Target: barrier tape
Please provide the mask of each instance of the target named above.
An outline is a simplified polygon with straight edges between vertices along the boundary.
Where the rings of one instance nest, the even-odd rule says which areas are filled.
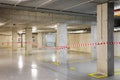
[[[22,44],[30,44],[34,46],[38,46],[40,47],[38,48],[46,48],[58,50],[63,49],[73,48],[80,47],[93,46],[106,45],[110,44],[111,45],[115,44],[113,45],[119,45],[120,43],[120,42],[103,42],[89,43],[83,43],[75,44],[68,46],[59,46],[55,47],[47,46],[40,46],[38,45],[40,44],[37,44],[29,42],[22,42]],[[21,44],[21,42],[0,42],[0,44],[4,45],[5,44]]]

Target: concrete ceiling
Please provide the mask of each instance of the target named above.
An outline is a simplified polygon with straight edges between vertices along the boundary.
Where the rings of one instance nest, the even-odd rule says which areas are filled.
[[[91,14],[95,14],[96,10],[96,6],[98,3],[102,3],[108,1],[115,1],[115,4],[119,4],[120,0],[0,0],[0,3],[9,4],[16,6],[18,5],[21,6],[28,7],[32,7],[36,9],[42,8],[46,9],[61,10],[69,11],[74,12],[84,13]]]
[[[67,23],[71,30],[72,29],[75,28],[73,29],[89,28],[90,28],[90,23],[94,21],[95,21],[95,17],[87,15],[82,16],[68,15],[59,14],[49,13],[45,13],[30,11],[20,10],[10,9],[0,8],[0,23],[6,23],[2,26],[0,26],[0,28],[4,30],[4,28],[15,27],[17,27],[19,29],[23,29],[27,27],[29,27],[36,26],[39,30],[44,29],[44,30],[49,29],[50,31],[50,28],[54,28],[53,26],[58,23]]]
[[[88,28],[90,27],[90,23],[96,20],[94,13],[95,15],[96,13],[96,6],[98,3],[102,3],[108,1],[108,0],[0,0],[0,22],[5,24],[4,26],[0,26],[1,29],[7,28],[10,27],[8,28],[15,26],[12,24],[18,24],[16,25],[18,29],[22,29],[29,26],[37,26],[37,28],[41,30],[42,29],[44,30],[48,29],[48,31],[51,27],[49,26],[58,23],[64,23],[62,22],[68,23],[71,29],[76,28],[74,29]],[[110,1],[115,1],[115,6],[120,5],[120,0],[109,0]],[[47,11],[47,13],[42,13],[38,11]],[[16,9],[24,9],[22,10],[14,10]],[[62,14],[56,14],[57,12]],[[28,10],[30,11],[25,11]],[[12,7],[12,11],[11,9]],[[4,9],[5,8],[7,9]],[[72,15],[73,14],[75,15]]]

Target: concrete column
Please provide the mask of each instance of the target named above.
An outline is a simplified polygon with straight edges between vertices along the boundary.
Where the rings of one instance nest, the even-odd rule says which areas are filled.
[[[96,43],[97,39],[96,30],[96,23],[94,21],[91,26],[91,35],[92,43]],[[95,61],[97,58],[97,51],[96,46],[92,46],[91,48],[92,52],[92,57]]]
[[[38,48],[42,47],[42,33],[38,33],[37,37],[37,41],[38,45],[37,46]]]
[[[114,22],[114,3],[113,3],[107,2],[109,3],[105,3],[97,5],[97,41],[100,42],[113,42],[113,38]],[[97,72],[99,73],[103,73],[108,75],[109,76],[115,75],[114,74],[114,45],[112,44],[113,45],[109,44],[105,44],[107,45],[98,45],[97,48]]]
[[[21,38],[21,49],[23,46],[23,34],[20,34]]]
[[[63,23],[57,25],[57,46],[67,46],[67,24],[61,24]],[[57,52],[59,60],[57,61],[62,64],[68,63],[67,62],[67,49],[65,48],[66,49],[62,49],[58,50],[58,54]]]
[[[17,29],[18,28],[14,27],[12,29],[12,50],[15,51],[17,50]]]
[[[26,45],[25,43],[25,48],[26,54],[29,54],[32,50],[32,30],[33,29],[29,28],[24,29],[26,30],[25,39]]]
[[[46,32],[42,33],[42,40],[43,46],[46,46],[46,33],[44,33]]]

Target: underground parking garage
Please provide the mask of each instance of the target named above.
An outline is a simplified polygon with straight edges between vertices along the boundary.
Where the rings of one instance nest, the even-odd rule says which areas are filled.
[[[97,79],[104,80],[119,80],[120,76],[120,50],[119,52],[120,44],[120,0],[33,0],[1,0],[0,3],[0,76],[0,80],[99,80]]]

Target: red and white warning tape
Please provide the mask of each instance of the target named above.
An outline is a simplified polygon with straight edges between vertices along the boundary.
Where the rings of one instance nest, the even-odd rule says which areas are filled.
[[[34,46],[38,46],[40,47],[38,48],[46,48],[58,50],[63,49],[71,48],[84,47],[91,46],[104,45],[119,45],[120,43],[119,41],[115,41],[117,42],[103,42],[89,43],[80,43],[67,46],[59,46],[55,47],[45,46],[40,46],[38,45],[40,44],[37,44],[29,42],[22,42],[22,44],[30,44]],[[21,42],[0,42],[0,44],[4,45],[5,44],[21,44]]]

